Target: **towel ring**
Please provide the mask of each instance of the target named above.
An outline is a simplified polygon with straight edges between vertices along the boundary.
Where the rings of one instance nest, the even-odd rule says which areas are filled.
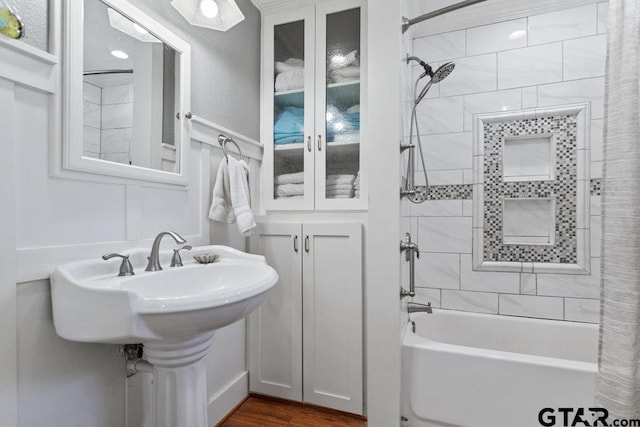
[[[228,156],[229,154],[226,149],[226,144],[228,143],[232,143],[237,149],[240,156],[243,161],[247,162],[246,158],[244,156],[240,147],[233,139],[222,134],[221,133],[218,137],[218,141],[223,151],[225,158],[228,163]]]

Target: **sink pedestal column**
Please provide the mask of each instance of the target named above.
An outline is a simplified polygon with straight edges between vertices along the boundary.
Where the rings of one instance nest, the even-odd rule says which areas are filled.
[[[154,379],[153,392],[152,427],[208,427],[206,372],[204,357],[208,354],[215,333],[211,331],[187,341],[168,341],[143,344],[146,358],[154,367],[153,371]]]

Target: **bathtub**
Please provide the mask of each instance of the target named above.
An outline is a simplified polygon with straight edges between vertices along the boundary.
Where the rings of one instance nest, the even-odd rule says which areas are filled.
[[[436,427],[453,426],[476,427],[518,427],[539,426],[538,413],[543,408],[576,407],[587,408],[593,405],[597,367],[598,325],[438,310],[432,314],[412,313],[403,339],[402,356],[402,427]],[[415,334],[411,329],[415,321]]]

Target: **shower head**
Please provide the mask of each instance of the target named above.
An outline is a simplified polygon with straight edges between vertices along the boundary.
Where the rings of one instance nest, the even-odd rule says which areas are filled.
[[[434,72],[430,74],[432,83],[438,83],[443,80],[452,72],[455,67],[455,63],[449,62],[442,65]]]
[[[406,60],[407,64],[411,61],[417,62],[422,66],[425,71],[421,77],[423,77],[427,75],[430,76],[432,83],[438,83],[448,76],[452,72],[455,67],[455,63],[451,62],[447,62],[442,65],[434,72],[432,67],[427,63],[415,56],[411,56],[407,55]]]
[[[425,71],[419,78],[418,80],[426,75],[429,75],[431,79],[424,87],[421,91],[419,95],[415,99],[415,105],[421,102],[421,101],[426,95],[432,85],[432,84],[441,82],[443,80],[452,72],[455,67],[455,63],[451,62],[448,62],[439,67],[435,72],[432,69],[428,64],[426,64]]]

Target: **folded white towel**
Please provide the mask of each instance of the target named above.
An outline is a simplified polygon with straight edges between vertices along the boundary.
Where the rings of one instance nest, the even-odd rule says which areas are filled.
[[[329,144],[334,143],[356,143],[360,142],[360,131],[354,131],[352,132],[348,132],[336,133],[334,136],[333,141],[327,143]]]
[[[327,198],[328,197],[334,197],[340,195],[344,195],[353,196],[354,192],[352,189],[342,189],[340,190],[336,190],[326,191]]]
[[[354,50],[343,56],[338,55],[334,55],[331,60],[329,64],[329,70],[340,69],[352,65],[357,66],[361,65],[357,56],[357,50]]]
[[[292,90],[301,89],[304,87],[304,68],[294,68],[283,72],[277,75],[275,81],[275,91],[280,92]]]
[[[360,106],[359,104],[355,104],[347,109],[346,112],[348,114],[360,113]]]
[[[250,194],[248,176],[249,168],[244,160],[239,161],[228,155],[228,166],[230,187],[231,203],[236,217],[236,221],[238,229],[243,236],[249,236],[254,228],[257,226],[250,206]]]
[[[209,219],[227,223],[231,223],[235,222],[236,218],[231,205],[230,187],[227,163],[225,159],[223,159],[220,164],[217,173],[212,195],[212,201],[209,213]]]
[[[326,185],[326,190],[327,192],[341,190],[353,190],[353,188],[354,188],[352,184],[328,184],[330,185]]]
[[[326,180],[326,184],[328,185],[343,184],[352,184],[354,181],[356,177],[355,175],[347,174],[336,174],[334,175],[328,175]]]
[[[359,79],[360,75],[360,67],[354,65],[330,71],[329,74],[329,78],[331,82],[340,82]]]
[[[304,194],[304,184],[282,184],[280,185],[276,185],[275,190],[276,196],[279,197],[295,196],[299,196]]]
[[[354,198],[354,196],[352,195],[328,195],[327,198],[334,199],[347,199]]]
[[[304,68],[304,60],[301,59],[291,58],[283,62],[275,62],[275,70],[276,74],[298,68]]]
[[[293,184],[304,183],[304,172],[300,172],[296,173],[286,174],[279,175],[275,177],[275,185],[284,184]]]

